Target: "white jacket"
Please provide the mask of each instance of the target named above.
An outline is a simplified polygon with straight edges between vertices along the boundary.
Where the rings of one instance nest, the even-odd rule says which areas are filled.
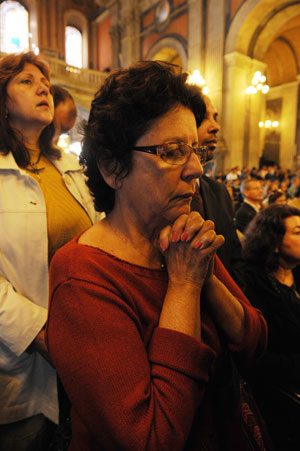
[[[48,246],[46,208],[43,195],[38,183],[15,163],[14,156],[10,153],[5,156],[0,154],[0,424],[11,423],[41,413],[54,422],[58,423],[58,408],[55,371],[51,366],[39,353],[25,351],[46,322],[48,303]],[[66,187],[84,208],[94,224],[99,217],[94,209],[92,198],[85,183],[84,175],[76,157],[63,153],[61,159],[52,161],[63,177]]]

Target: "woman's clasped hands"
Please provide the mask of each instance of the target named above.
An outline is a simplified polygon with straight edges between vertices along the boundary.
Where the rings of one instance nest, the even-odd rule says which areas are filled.
[[[184,214],[178,217],[173,224],[165,227],[161,230],[158,239],[159,247],[165,258],[167,268],[170,281],[178,283],[188,283],[202,287],[212,275],[214,257],[216,252],[224,244],[224,236],[216,234],[213,221],[207,220],[206,222],[198,212],[193,211],[188,214]]]

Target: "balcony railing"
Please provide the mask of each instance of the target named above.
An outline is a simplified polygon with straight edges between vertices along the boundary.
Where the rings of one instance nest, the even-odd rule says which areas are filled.
[[[68,85],[76,86],[76,87],[85,91],[90,91],[94,93],[103,83],[106,78],[108,74],[94,70],[78,68],[68,65],[64,61],[54,58],[48,58],[50,64],[51,74],[51,79],[55,79]]]
[[[51,75],[51,79],[52,81],[61,83],[74,88],[78,89],[88,94],[92,93],[93,95],[95,92],[103,83],[108,74],[104,72],[100,72],[95,70],[85,69],[81,68],[81,69],[68,65],[63,61],[59,59],[47,56],[47,59],[50,65]],[[7,54],[0,52],[0,58]]]

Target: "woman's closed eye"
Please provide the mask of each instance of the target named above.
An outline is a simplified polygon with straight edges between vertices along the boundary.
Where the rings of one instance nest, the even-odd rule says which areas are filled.
[[[20,81],[21,84],[26,84],[24,85],[28,84],[28,85],[32,83],[32,80],[27,78]]]

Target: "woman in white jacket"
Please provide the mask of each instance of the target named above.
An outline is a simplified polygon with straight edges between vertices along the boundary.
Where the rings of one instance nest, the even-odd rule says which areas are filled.
[[[30,52],[16,55],[8,55],[0,60],[0,449],[5,451],[46,450],[54,425],[58,420],[58,408],[55,370],[51,365],[44,339],[44,329],[47,317],[48,297],[48,266],[55,251],[97,220],[92,199],[86,186],[82,170],[76,158],[61,152],[58,148],[52,146],[54,106],[50,88],[48,65],[39,57]]]

